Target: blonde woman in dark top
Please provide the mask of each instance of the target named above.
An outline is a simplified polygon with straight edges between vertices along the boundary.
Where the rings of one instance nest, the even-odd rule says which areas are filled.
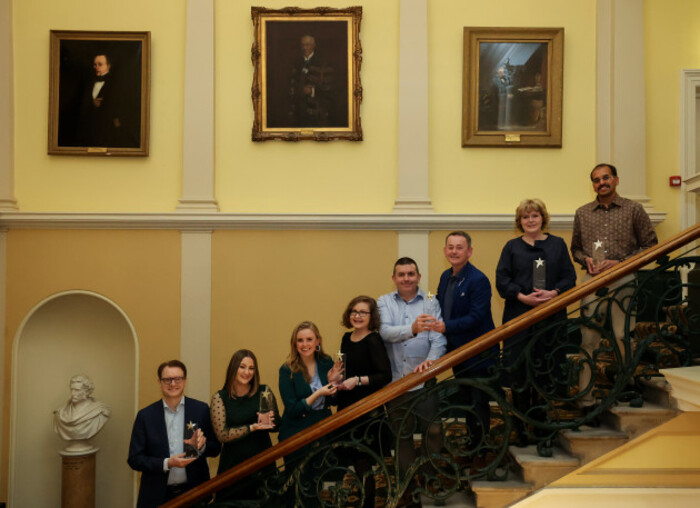
[[[575,286],[576,276],[564,239],[544,232],[550,219],[546,207],[540,199],[524,199],[516,209],[515,224],[522,235],[507,242],[503,249],[496,270],[496,288],[505,301],[502,323],[506,322],[557,296]],[[504,380],[504,386],[511,386],[515,408],[536,420],[543,420],[545,416],[543,396],[551,397],[564,388],[565,380],[560,379],[559,365],[563,362],[564,352],[559,335],[554,331],[546,336],[536,335],[537,343],[527,346],[535,335],[535,328],[531,327],[511,337],[504,342],[504,366],[508,373]],[[528,437],[521,419],[516,421],[516,426],[519,434],[517,444],[528,445]],[[566,311],[563,310],[536,325],[540,329],[555,321],[566,319]]]

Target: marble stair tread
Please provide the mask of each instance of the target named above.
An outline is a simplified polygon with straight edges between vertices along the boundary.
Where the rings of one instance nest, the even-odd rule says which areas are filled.
[[[577,430],[568,429],[560,431],[559,435],[565,439],[586,440],[609,439],[624,439],[628,438],[627,434],[624,432],[604,426],[598,427],[592,427],[584,425]]]
[[[526,447],[509,446],[509,452],[518,464],[522,465],[532,463],[536,463],[551,466],[579,466],[579,460],[572,456],[562,449],[556,446],[552,448],[553,453],[552,457],[542,457],[537,454],[537,449],[536,445],[530,445]]]
[[[671,395],[671,387],[664,377],[653,377],[649,379],[640,378],[639,382],[643,388],[643,397],[645,401],[645,405],[650,402],[660,406],[675,409],[677,406],[676,402]]]
[[[517,479],[511,479],[504,481],[495,481],[479,480],[470,482],[472,491],[476,500],[476,506],[479,508],[502,508],[510,505],[530,495],[535,489],[534,485]]]
[[[472,491],[509,490],[528,491],[532,490],[533,484],[516,479],[510,479],[503,481],[498,481],[478,480],[470,482],[470,487]]]
[[[581,466],[610,451],[625,443],[629,440],[629,436],[624,432],[605,427],[594,428],[586,426],[582,426],[578,431],[570,430],[559,431],[559,444],[569,453],[577,457],[581,460]]]
[[[620,403],[607,411],[616,414],[642,414],[646,413],[653,414],[662,414],[677,415],[677,410],[649,401],[645,401],[643,407],[632,407],[628,402]]]
[[[581,464],[580,460],[558,447],[553,447],[552,452],[552,457],[540,457],[537,453],[536,445],[531,446],[520,448],[513,446],[509,447],[509,452],[516,462],[519,467],[524,482],[531,484],[535,490],[543,487],[567,474],[576,470]]]

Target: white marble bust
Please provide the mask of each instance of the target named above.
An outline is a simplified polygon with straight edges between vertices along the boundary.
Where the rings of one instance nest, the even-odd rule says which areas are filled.
[[[91,379],[82,375],[75,375],[70,380],[71,398],[61,407],[54,411],[54,429],[61,438],[70,442],[65,450],[68,454],[89,453],[98,450],[90,445],[87,441],[100,431],[107,421],[111,413],[111,409],[103,403],[94,399],[91,395],[94,389],[94,385]]]

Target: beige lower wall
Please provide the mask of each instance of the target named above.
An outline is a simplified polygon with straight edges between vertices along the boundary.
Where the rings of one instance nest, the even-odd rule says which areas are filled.
[[[211,369],[212,391],[222,388],[228,363],[235,350],[249,348],[256,354],[260,366],[261,382],[270,385],[278,396],[278,370],[289,354],[292,329],[301,321],[310,320],[316,323],[323,337],[324,350],[331,354],[338,350],[344,330],[340,323],[341,316],[348,302],[357,295],[366,294],[375,297],[392,290],[391,273],[397,250],[397,234],[393,232],[329,231],[220,231],[214,233],[212,253],[212,360]]]
[[[11,393],[12,351],[16,334],[23,320],[35,305],[54,294],[72,290],[87,290],[103,295],[121,308],[133,324],[138,342],[138,406],[142,407],[159,396],[155,370],[161,360],[179,357],[180,317],[180,234],[176,231],[90,231],[12,230],[7,235],[7,280],[4,380],[4,401],[2,421],[2,471],[0,500],[7,500],[8,486]],[[123,450],[124,468],[127,451]]]

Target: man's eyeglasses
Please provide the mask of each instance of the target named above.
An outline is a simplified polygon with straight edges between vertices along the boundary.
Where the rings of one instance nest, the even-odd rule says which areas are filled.
[[[615,177],[613,177],[610,175],[606,174],[602,176],[603,177],[593,179],[592,182],[596,184],[601,182],[602,181],[606,182]]]
[[[366,317],[370,315],[370,312],[368,311],[357,311],[353,310],[350,312],[350,316],[365,317]]]
[[[172,377],[170,378],[162,378],[159,380],[163,383],[168,385],[173,384],[181,384],[185,378],[183,377]]]

